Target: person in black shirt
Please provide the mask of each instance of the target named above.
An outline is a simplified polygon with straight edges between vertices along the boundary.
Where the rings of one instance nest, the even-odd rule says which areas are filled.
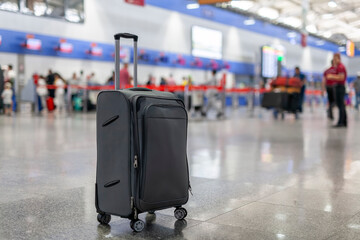
[[[47,78],[46,76],[46,81],[47,85],[54,85],[55,80],[55,76],[52,71],[53,70],[49,69],[48,74]],[[55,89],[50,89],[48,90],[49,94],[49,97],[54,98],[55,96]]]
[[[300,98],[298,110],[301,112],[303,111],[303,103],[305,99],[305,95],[306,81],[306,76],[301,72],[299,66],[295,67],[295,72],[294,77],[299,79],[302,83],[302,85],[300,93]]]

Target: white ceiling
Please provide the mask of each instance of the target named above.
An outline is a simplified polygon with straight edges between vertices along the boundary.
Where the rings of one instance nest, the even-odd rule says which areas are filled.
[[[306,26],[307,31],[313,34],[334,40],[343,44],[345,39],[349,39],[360,44],[360,0],[308,0],[309,8],[307,15],[307,22]],[[225,3],[217,4],[217,6],[241,13],[247,14],[256,18],[258,17],[272,22],[288,26],[292,28],[301,29],[302,27],[302,15],[303,11],[302,5],[305,0],[235,0]]]

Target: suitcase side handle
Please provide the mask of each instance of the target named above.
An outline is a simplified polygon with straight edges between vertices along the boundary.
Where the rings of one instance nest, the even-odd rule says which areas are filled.
[[[115,90],[119,90],[120,88],[120,38],[124,38],[133,39],[134,41],[134,87],[137,87],[137,63],[138,59],[137,54],[137,48],[138,36],[133,34],[127,33],[119,33],[114,35],[115,43]]]

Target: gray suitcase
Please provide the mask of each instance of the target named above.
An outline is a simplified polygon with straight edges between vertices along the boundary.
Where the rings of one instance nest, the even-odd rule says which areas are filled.
[[[130,227],[138,233],[144,228],[144,222],[138,218],[139,214],[145,212],[152,214],[157,210],[175,207],[174,215],[178,219],[184,219],[187,214],[186,209],[181,206],[187,203],[189,190],[191,191],[186,151],[187,145],[187,126],[188,122],[187,113],[184,107],[184,103],[172,93],[155,91],[145,88],[137,88],[137,46],[138,36],[126,33],[115,34],[115,91],[103,91],[99,93],[97,101],[97,161],[95,203],[98,214],[98,221],[102,224],[109,224],[112,215],[131,219]],[[134,40],[134,88],[119,90],[119,60],[120,38],[129,38]]]

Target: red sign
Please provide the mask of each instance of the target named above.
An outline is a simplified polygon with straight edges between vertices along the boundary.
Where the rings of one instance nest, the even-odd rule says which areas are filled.
[[[73,45],[69,43],[65,42],[60,42],[58,49],[58,51],[65,53],[71,53],[73,50]]]
[[[145,0],[125,0],[125,2],[131,4],[135,5],[144,6],[145,4]]]
[[[32,38],[28,38],[26,41],[25,46],[27,49],[32,50],[40,50],[41,48],[42,43],[41,40]]]

